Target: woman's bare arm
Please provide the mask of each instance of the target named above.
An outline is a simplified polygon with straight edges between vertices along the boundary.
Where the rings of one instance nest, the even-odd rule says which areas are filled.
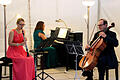
[[[44,35],[44,34],[39,32],[38,35],[40,37],[44,40],[48,38]]]

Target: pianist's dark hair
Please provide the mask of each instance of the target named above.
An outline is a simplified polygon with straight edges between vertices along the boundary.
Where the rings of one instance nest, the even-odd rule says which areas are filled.
[[[43,26],[44,22],[42,21],[38,21],[37,25],[36,23],[35,31],[38,30],[43,30]]]

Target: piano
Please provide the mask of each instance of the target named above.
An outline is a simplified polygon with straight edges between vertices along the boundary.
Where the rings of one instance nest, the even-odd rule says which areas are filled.
[[[70,32],[67,38],[68,39],[62,40],[63,39],[59,40],[61,39],[57,40],[64,43],[53,43],[53,45],[52,46],[56,48],[57,55],[58,59],[58,67],[65,66],[66,66],[66,71],[68,71],[68,69],[75,69],[75,61],[76,57],[75,54],[71,54],[69,51],[69,50],[71,47],[72,46],[68,44],[71,44],[73,41],[74,43],[78,41],[79,43],[80,44],[75,44],[76,48],[80,51],[76,51],[79,53],[77,54],[81,54],[77,56],[79,57],[77,58],[78,60],[77,59],[78,63],[77,63],[78,65],[81,58],[82,57],[80,56],[84,54],[82,49],[83,43],[83,32],[73,32],[75,33],[71,32]],[[53,36],[55,31],[56,30],[51,30],[51,36]],[[67,45],[69,45],[67,50],[66,44]],[[82,69],[78,66],[77,65],[78,69]]]

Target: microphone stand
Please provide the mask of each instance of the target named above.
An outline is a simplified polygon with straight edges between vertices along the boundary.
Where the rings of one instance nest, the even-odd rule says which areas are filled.
[[[27,53],[27,57],[29,57],[29,55],[27,45],[25,40],[24,31],[22,29],[22,33],[24,38],[26,51]]]
[[[95,24],[92,31],[89,41],[91,41],[91,39],[95,30],[96,24]]]

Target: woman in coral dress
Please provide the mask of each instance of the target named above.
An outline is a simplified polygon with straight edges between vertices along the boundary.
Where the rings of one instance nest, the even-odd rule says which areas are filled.
[[[13,80],[32,80],[34,78],[35,74],[34,61],[33,57],[29,54],[29,57],[27,57],[27,52],[24,50],[23,45],[25,45],[25,41],[22,32],[23,29],[21,28],[23,28],[25,24],[24,19],[20,18],[19,18],[16,23],[17,24],[17,28],[16,29],[12,29],[9,34],[8,42],[9,46],[7,52],[7,57],[12,59],[13,65]]]

